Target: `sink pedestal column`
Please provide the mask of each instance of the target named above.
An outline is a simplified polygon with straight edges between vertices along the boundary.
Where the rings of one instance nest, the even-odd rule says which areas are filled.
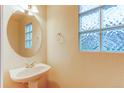
[[[38,88],[38,81],[36,80],[32,81],[29,81],[28,83],[28,87],[31,88]]]

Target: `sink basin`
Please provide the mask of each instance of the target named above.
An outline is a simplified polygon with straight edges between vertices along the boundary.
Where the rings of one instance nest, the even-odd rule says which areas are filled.
[[[35,66],[31,68],[30,68],[23,67],[15,69],[11,69],[9,72],[11,79],[17,82],[28,82],[36,80],[40,78],[45,72],[50,71],[48,70],[52,67],[51,66],[43,64],[39,63],[41,64],[35,64]]]

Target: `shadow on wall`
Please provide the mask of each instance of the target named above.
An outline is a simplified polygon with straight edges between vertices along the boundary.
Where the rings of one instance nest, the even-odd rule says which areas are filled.
[[[7,82],[6,84],[4,81],[3,86],[5,88],[26,88],[26,85],[21,83],[18,83],[12,80],[11,80],[8,72],[7,74],[6,72],[5,76],[8,77],[9,77],[9,78],[6,79],[6,83]],[[12,84],[11,85],[11,83],[12,83]],[[7,87],[5,87],[5,86],[6,86]]]
[[[47,81],[49,82],[49,86],[51,86],[47,88],[61,88],[57,83],[52,81]]]

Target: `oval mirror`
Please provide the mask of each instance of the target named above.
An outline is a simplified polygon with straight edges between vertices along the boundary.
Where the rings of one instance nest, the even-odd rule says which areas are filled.
[[[40,25],[40,24],[36,18],[34,17],[36,16],[30,16],[24,13],[20,12],[16,11],[18,12],[13,13],[8,22],[7,31],[8,39],[9,43],[14,50],[15,52],[24,57],[30,57],[32,56],[40,49],[41,45],[41,30],[42,32]]]

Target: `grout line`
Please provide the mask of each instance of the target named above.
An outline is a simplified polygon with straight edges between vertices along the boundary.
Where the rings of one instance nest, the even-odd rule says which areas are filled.
[[[102,8],[100,8],[100,51],[102,51]]]

